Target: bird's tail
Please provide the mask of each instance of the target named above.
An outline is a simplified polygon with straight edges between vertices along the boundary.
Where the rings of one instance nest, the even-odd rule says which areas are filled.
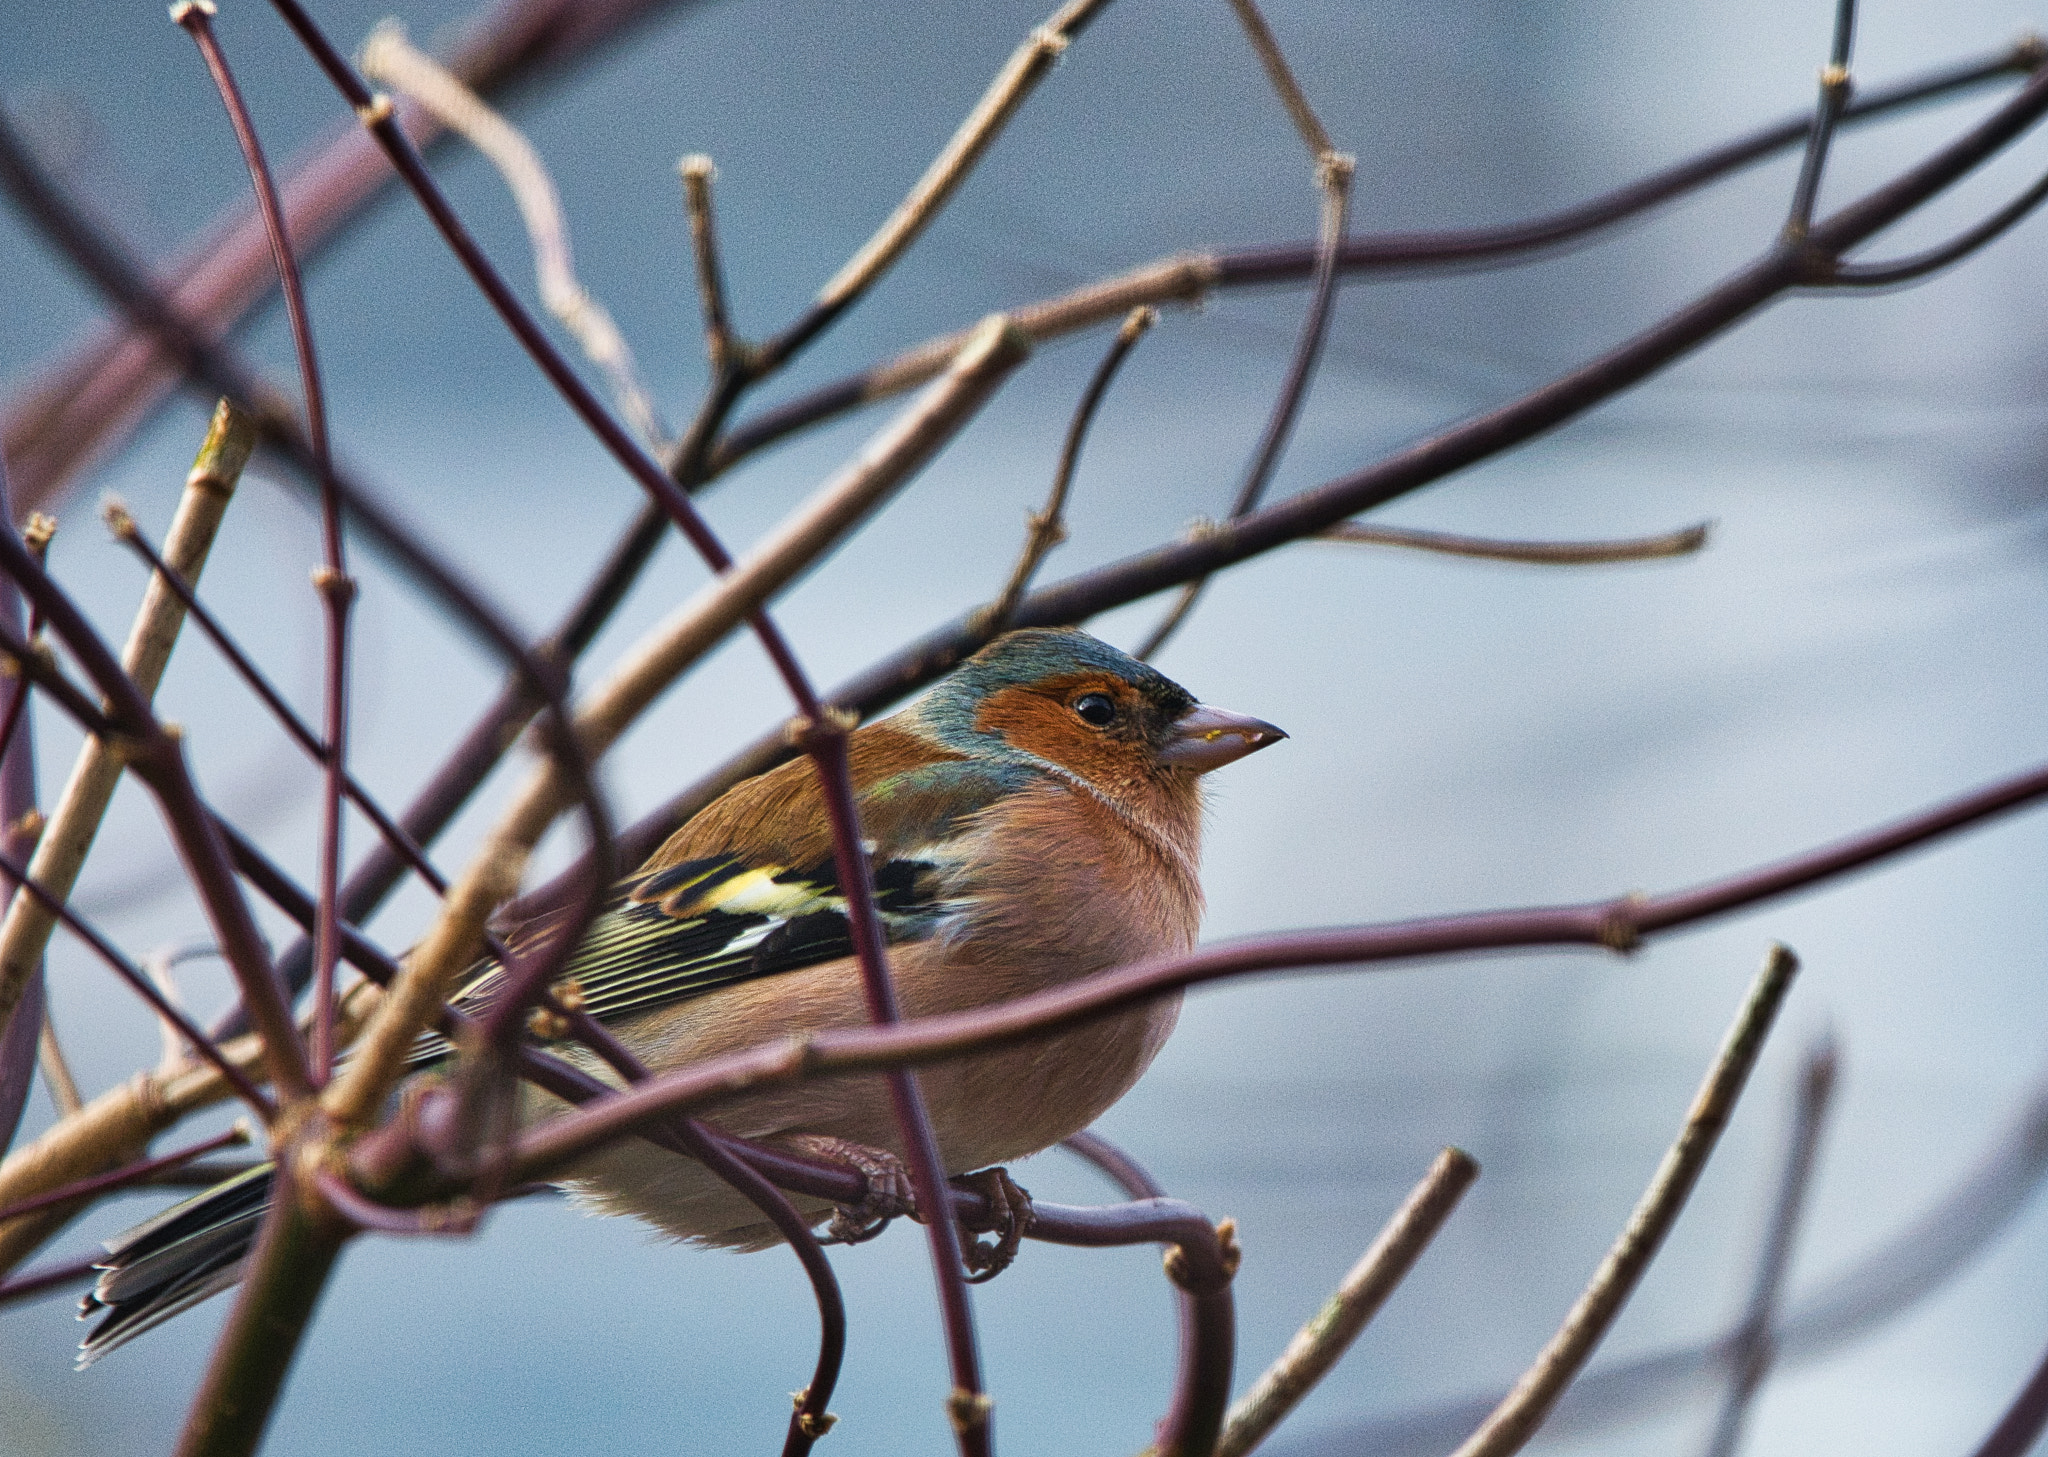
[[[80,1301],[81,1320],[101,1310],[108,1312],[81,1344],[78,1366],[82,1369],[144,1331],[237,1282],[270,1198],[275,1165],[266,1163],[200,1193],[105,1243],[108,1254],[93,1291]]]

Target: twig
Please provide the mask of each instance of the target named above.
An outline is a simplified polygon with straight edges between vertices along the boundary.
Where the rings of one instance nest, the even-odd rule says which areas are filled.
[[[1556,1334],[1504,1400],[1453,1457],[1505,1457],[1524,1446],[1609,1328],[1681,1211],[1736,1103],[1797,969],[1797,958],[1783,946],[1773,945],[1688,1112],[1685,1125],[1664,1158],[1622,1232]]]
[[[1095,1167],[1112,1181],[1131,1199],[1165,1198],[1165,1192],[1148,1171],[1126,1152],[1090,1128],[1070,1135],[1061,1142],[1063,1146]]]
[[[1028,528],[1026,542],[1003,589],[985,611],[984,629],[993,635],[1006,629],[1017,604],[1047,554],[1067,539],[1064,510],[1083,443],[1108,386],[1137,341],[1157,323],[1157,310],[1149,306],[1138,306],[1128,314],[1082,396],[1066,432],[1053,483],[1043,510],[1027,515]]]
[[[1336,1363],[1421,1256],[1479,1172],[1477,1163],[1460,1149],[1446,1148],[1324,1305],[1295,1336],[1277,1360],[1229,1410],[1215,1457],[1241,1457],[1259,1445]]]
[[[1502,540],[1418,529],[1373,525],[1346,521],[1324,529],[1316,537],[1323,540],[1414,549],[1443,554],[1540,565],[1579,565],[1636,562],[1691,554],[1705,547],[1712,523],[1704,522],[1669,533],[1629,539],[1547,542]]]
[[[1826,282],[1827,286],[1862,288],[1888,288],[1910,283],[1953,265],[1989,244],[2031,213],[2048,195],[2048,176],[2044,176],[2003,208],[1946,243],[1900,259],[1884,262],[1838,262]]]
[[[1809,1050],[1801,1073],[1790,1141],[1747,1308],[1730,1347],[1730,1377],[1707,1450],[1708,1457],[1733,1457],[1739,1446],[1747,1413],[1775,1361],[1774,1323],[1817,1158],[1819,1142],[1838,1071],[1838,1057],[1832,1038],[1825,1038]]]
[[[1320,159],[1335,151],[1333,142],[1305,96],[1268,24],[1253,0],[1231,0],[1231,4],[1273,88],[1281,100],[1312,158]]]
[[[181,497],[166,544],[166,556],[187,578],[197,578],[256,437],[250,419],[223,402],[217,409]],[[29,863],[29,877],[60,901],[71,892],[122,771],[122,755],[100,737],[86,739]],[[144,697],[155,693],[185,614],[175,595],[154,577],[146,588],[121,659],[123,667]],[[57,921],[32,894],[21,893],[12,896],[0,928],[0,1026],[4,1026],[46,946]]]
[[[1789,213],[1782,235],[1786,246],[1796,249],[1804,244],[1811,224],[1829,148],[1852,88],[1849,66],[1856,0],[1837,0],[1829,59],[1820,76],[1819,95]]]
[[[1292,358],[1230,512],[1230,520],[1241,519],[1257,507],[1289,441],[1320,358],[1336,296],[1339,257],[1347,226],[1351,183],[1355,168],[1353,158],[1324,148],[1317,156],[1317,181],[1323,193],[1322,226],[1310,302]],[[1141,660],[1150,660],[1164,647],[1188,616],[1207,585],[1207,577],[1196,577],[1185,585],[1160,622],[1133,654]],[[1233,0],[1241,15],[1256,15],[1248,0]],[[1275,62],[1284,76],[1285,67],[1274,52]],[[1296,100],[1300,92],[1287,80]]]
[[[37,1269],[0,1284],[0,1306],[64,1291],[77,1283],[91,1280],[105,1256],[97,1251],[78,1258]]]
[[[82,1110],[83,1102],[76,1080],[62,1050],[54,1025],[46,1008],[38,1044],[39,1067],[60,1118],[69,1118]]]
[[[102,935],[26,869],[0,853],[0,877],[14,885],[16,901],[26,899],[49,915],[53,925],[60,923],[80,939],[147,1002],[160,1019],[189,1041],[198,1057],[213,1064],[234,1089],[267,1123],[276,1116],[276,1108],[143,970],[133,965]]]
[[[691,236],[696,278],[705,333],[707,359],[714,382],[724,378],[732,369],[751,367],[744,343],[733,336],[720,261],[711,188],[717,172],[710,156],[692,153],[679,160],[678,169],[682,182]]]
[[[347,754],[348,618],[358,590],[345,568],[340,494],[336,486],[326,418],[325,398],[299,267],[286,231],[283,207],[251,118],[211,25],[213,0],[177,0],[170,17],[192,36],[216,85],[242,151],[278,273],[302,381],[307,428],[320,489],[324,563],[312,576],[323,605],[326,629],[326,759],[319,875],[320,921],[315,935],[314,1012],[309,1058],[315,1087],[325,1083],[334,1055],[334,977],[339,955],[337,912]]]
[[[1352,236],[1339,259],[1344,274],[1513,265],[1530,256],[1559,248],[1632,218],[1804,140],[1812,129],[1810,110],[1555,214],[1504,226],[1433,233]],[[1009,311],[1020,327],[1038,343],[1114,318],[1138,304],[1194,303],[1212,289],[1302,281],[1313,275],[1319,246],[1307,243],[1163,259],[1059,297],[1014,307]],[[936,373],[959,345],[958,333],[917,345],[877,365],[765,410],[733,427],[709,462],[713,474],[802,429],[922,383]],[[2029,34],[1995,57],[1866,94],[1847,108],[1842,120],[1858,123],[2016,73],[2031,74],[2048,56],[2048,44]]]
[[[326,743],[298,715],[181,575],[155,550],[123,503],[109,496],[101,511],[111,535],[137,555],[178,599],[193,622],[280,725],[314,762],[325,767],[331,758]],[[387,846],[437,894],[445,890],[446,879],[426,858],[424,850],[387,813],[351,773],[342,780],[345,796],[370,820]]]
[[[2033,1450],[2043,1430],[2048,1428],[2048,1353],[2043,1358],[1993,1429],[1975,1451],[1972,1457],[2024,1457]]]
[[[246,1123],[238,1121],[235,1126],[221,1134],[169,1154],[58,1188],[0,1209],[0,1223],[46,1208],[97,1196],[135,1184],[149,1182],[155,1175],[178,1168],[210,1153],[229,1147],[247,1145],[251,1140],[251,1131]]]
[[[1107,0],[1069,0],[1019,46],[985,93],[890,217],[820,290],[811,316],[797,325],[773,347],[776,353],[787,353],[791,339],[808,339],[864,292],[895,261],[939,211],[1068,46],[1107,4]]]
[[[537,279],[543,302],[609,381],[615,403],[641,438],[657,449],[667,448],[668,432],[638,374],[629,347],[610,315],[577,278],[559,194],[542,159],[525,136],[445,68],[409,44],[402,23],[388,18],[373,29],[358,57],[364,73],[417,101],[442,123],[462,135],[496,167],[520,210],[534,254]]]

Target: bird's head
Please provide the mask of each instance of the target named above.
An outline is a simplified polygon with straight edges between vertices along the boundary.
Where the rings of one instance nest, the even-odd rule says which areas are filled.
[[[920,700],[914,711],[923,729],[948,746],[970,754],[1012,756],[1049,762],[1107,790],[1143,778],[1193,778],[1287,737],[1270,723],[1198,703],[1185,689],[1147,665],[1079,630],[1028,629],[1011,632],[991,643]]]

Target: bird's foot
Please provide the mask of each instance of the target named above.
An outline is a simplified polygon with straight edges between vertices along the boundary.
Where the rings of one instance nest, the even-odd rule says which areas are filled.
[[[1011,1266],[1033,1218],[1032,1201],[1027,1191],[1013,1181],[1004,1167],[994,1167],[954,1178],[954,1185],[978,1193],[987,1201],[987,1213],[972,1223],[962,1220],[963,1231],[973,1237],[988,1232],[997,1236],[993,1242],[971,1237],[964,1243],[962,1253],[969,1283],[985,1283]]]
[[[866,1179],[866,1192],[857,1205],[835,1207],[827,1229],[827,1243],[858,1244],[877,1237],[897,1216],[919,1217],[910,1173],[900,1159],[886,1150],[827,1135],[795,1134],[780,1140],[797,1152],[856,1168]]]

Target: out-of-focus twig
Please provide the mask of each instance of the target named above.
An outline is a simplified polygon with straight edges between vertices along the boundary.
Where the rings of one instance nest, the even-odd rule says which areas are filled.
[[[1711,524],[1704,522],[1672,532],[1640,538],[1575,541],[1524,541],[1496,539],[1418,529],[1375,525],[1346,521],[1317,533],[1317,539],[1359,544],[1387,546],[1477,558],[1541,565],[1581,565],[1635,562],[1693,554],[1704,547],[1710,535]]]
[[[1421,1256],[1479,1172],[1477,1163],[1460,1149],[1446,1148],[1322,1307],[1299,1332],[1252,1388],[1229,1409],[1215,1457],[1243,1457],[1257,1446],[1336,1363]]]
[[[68,1118],[82,1110],[83,1101],[74,1075],[64,1054],[54,1026],[46,1009],[38,1046],[39,1067],[60,1118]]]
[[[1108,386],[1136,343],[1157,321],[1157,310],[1149,306],[1139,306],[1130,311],[1082,396],[1067,430],[1045,508],[1028,516],[1027,540],[1004,587],[987,609],[985,629],[992,634],[1002,632],[1045,556],[1068,538],[1063,513],[1083,443]]]
[[[748,367],[744,344],[735,337],[730,319],[711,192],[717,170],[710,156],[692,153],[679,160],[678,171],[682,180],[706,342],[707,360],[714,380],[722,379],[731,369]]]
[[[1809,1051],[1802,1069],[1786,1157],[1762,1248],[1748,1306],[1730,1347],[1730,1380],[1707,1449],[1707,1457],[1733,1457],[1739,1446],[1746,1417],[1775,1360],[1774,1325],[1815,1166],[1821,1136],[1838,1071],[1838,1057],[1832,1038],[1824,1038]]]
[[[1355,158],[1336,150],[1287,63],[1254,0],[1230,0],[1257,55],[1310,152],[1322,201],[1322,215],[1309,305],[1286,373],[1230,511],[1230,520],[1239,519],[1256,509],[1287,447],[1317,369],[1335,301],[1343,243],[1347,232]],[[1151,660],[1179,630],[1207,586],[1207,577],[1198,577],[1184,584],[1168,611],[1133,654],[1141,660]]]
[[[374,29],[358,55],[364,74],[411,98],[476,147],[496,167],[515,200],[530,238],[542,301],[609,381],[615,404],[644,441],[659,451],[668,447],[668,431],[638,375],[630,348],[609,313],[578,279],[560,197],[544,162],[525,136],[452,73],[409,43],[402,23],[388,18]]]
[[[165,547],[166,558],[189,580],[197,579],[256,437],[250,419],[223,402],[218,408],[181,497]],[[120,751],[98,738],[87,738],[27,867],[31,879],[60,899],[69,894],[107,808],[124,766]],[[33,895],[24,891],[13,894],[0,927],[0,1029],[6,1024],[58,921]],[[160,680],[185,615],[180,601],[162,582],[153,578],[147,586],[120,663],[144,695],[152,694]]]
[[[1664,1158],[1622,1232],[1556,1334],[1504,1400],[1459,1449],[1454,1457],[1505,1457],[1524,1446],[1609,1328],[1675,1221],[1728,1121],[1798,967],[1797,959],[1786,947],[1773,945],[1688,1112],[1684,1127]]]

